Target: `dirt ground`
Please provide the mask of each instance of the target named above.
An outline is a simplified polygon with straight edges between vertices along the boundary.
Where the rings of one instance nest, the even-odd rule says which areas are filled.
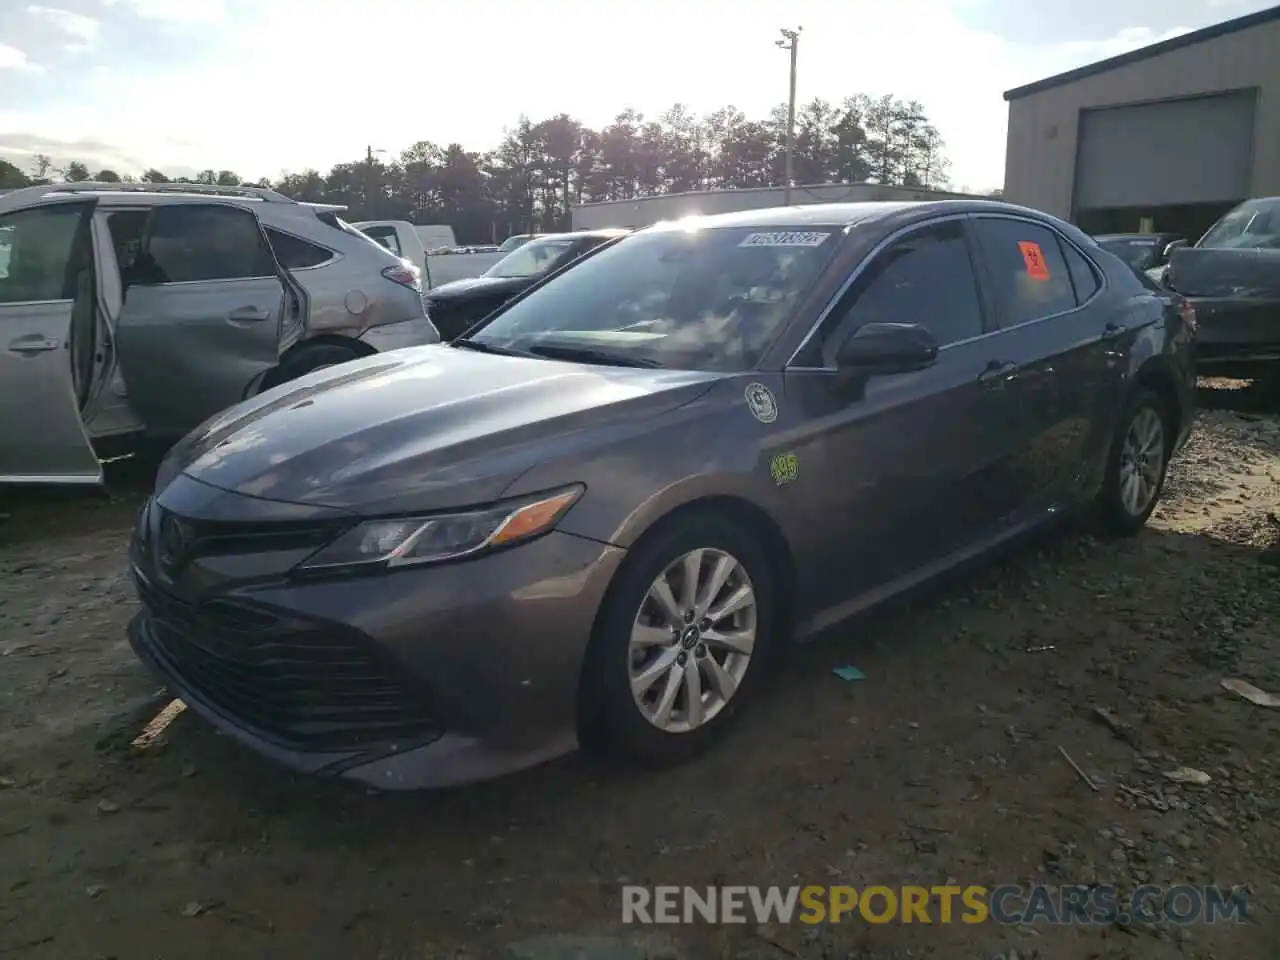
[[[32,497],[0,507],[13,515],[0,529],[0,957],[33,960],[414,958],[573,957],[573,938],[601,937],[617,958],[983,958],[1065,960],[1092,958],[1270,958],[1280,954],[1280,710],[1255,706],[1218,686],[1228,676],[1280,693],[1280,570],[1263,551],[1280,540],[1280,416],[1236,384],[1206,386],[1194,441],[1176,463],[1161,509],[1140,537],[1105,543],[1074,529],[795,653],[767,694],[716,752],[661,776],[601,769],[577,757],[481,787],[426,795],[380,795],[283,773],[184,714],[147,750],[129,743],[166,700],[131,655],[123,631],[135,605],[123,551],[142,483],[126,476],[113,499]],[[971,883],[1247,884],[1252,918],[1245,924],[1111,927],[884,925],[681,927],[646,932],[622,929],[619,884],[967,884]],[[1163,774],[1183,764],[1210,774],[1208,786],[1174,785]],[[1096,719],[1098,706],[1128,726],[1128,741]],[[866,680],[846,683],[831,670],[856,663]],[[1063,747],[1099,787],[1095,793],[1058,751]]]

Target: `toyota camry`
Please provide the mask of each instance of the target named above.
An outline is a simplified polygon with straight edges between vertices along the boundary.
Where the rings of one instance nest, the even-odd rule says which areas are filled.
[[[1091,511],[1114,534],[1137,532],[1157,504],[1169,459],[1186,439],[1193,418],[1192,325],[1181,309],[1070,224],[998,201],[810,206],[743,212],[658,225],[612,241],[518,296],[459,341],[384,353],[282,384],[207,422],[171,450],[138,521],[130,558],[143,606],[129,628],[135,651],[194,712],[245,744],[292,767],[388,788],[438,787],[491,776],[587,746],[645,765],[685,759],[724,734],[769,677],[770,656],[878,602],[1077,510]]]

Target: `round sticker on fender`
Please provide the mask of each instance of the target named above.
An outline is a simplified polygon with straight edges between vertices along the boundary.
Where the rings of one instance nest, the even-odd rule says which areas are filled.
[[[772,423],[776,420],[778,411],[774,396],[770,390],[762,384],[754,382],[747,385],[744,392],[745,398],[751,413],[759,422],[767,424]]]

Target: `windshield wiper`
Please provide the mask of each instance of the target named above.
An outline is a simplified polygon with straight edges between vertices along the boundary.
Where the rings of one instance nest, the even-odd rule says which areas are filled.
[[[453,347],[457,347],[497,355],[529,358],[532,354],[468,338],[460,338],[452,341],[449,345]]]
[[[529,353],[553,359],[612,366],[644,368],[656,368],[662,366],[658,361],[648,358],[628,357],[591,348],[565,345],[539,344],[529,347]]]

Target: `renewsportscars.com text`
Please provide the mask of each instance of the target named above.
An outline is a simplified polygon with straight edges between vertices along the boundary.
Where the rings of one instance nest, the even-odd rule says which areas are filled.
[[[864,922],[873,924],[902,923],[1027,924],[1039,921],[1051,924],[1190,923],[1245,922],[1249,900],[1244,888],[1144,885],[1124,895],[1114,886],[1063,885],[1059,887],[1007,885],[990,888],[982,886],[871,886],[864,888],[813,885],[785,887],[732,886],[713,888],[623,886],[622,921],[629,924],[734,923],[766,924]]]

